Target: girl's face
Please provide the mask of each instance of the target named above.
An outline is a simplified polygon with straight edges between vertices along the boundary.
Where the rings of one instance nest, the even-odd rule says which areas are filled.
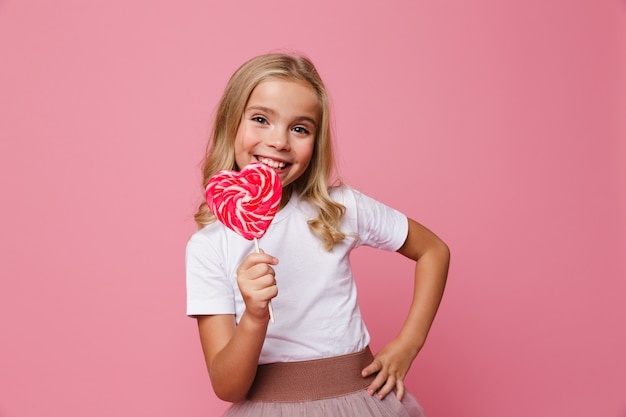
[[[320,108],[317,96],[313,88],[304,82],[276,79],[268,79],[258,84],[251,93],[240,123],[235,141],[235,161],[240,169],[253,162],[260,162],[273,168],[279,174],[283,188],[292,183],[305,172],[311,160],[319,120]]]

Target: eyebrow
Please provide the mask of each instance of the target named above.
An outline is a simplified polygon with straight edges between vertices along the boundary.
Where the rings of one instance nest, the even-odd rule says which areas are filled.
[[[263,106],[250,106],[245,109],[245,112],[254,111],[260,111],[274,116],[278,114],[276,111],[270,108]],[[295,120],[302,121],[307,121],[313,125],[313,126],[317,127],[317,121],[314,119],[308,116],[298,116]]]
[[[251,106],[246,108],[246,112],[253,110],[260,111],[274,115],[278,114],[273,109],[263,106]]]

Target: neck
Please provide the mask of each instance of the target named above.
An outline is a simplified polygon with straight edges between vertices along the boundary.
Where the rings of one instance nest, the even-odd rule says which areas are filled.
[[[288,203],[290,199],[292,192],[292,188],[290,187],[286,187],[288,188],[283,189],[280,203],[279,208],[279,210],[285,207]]]

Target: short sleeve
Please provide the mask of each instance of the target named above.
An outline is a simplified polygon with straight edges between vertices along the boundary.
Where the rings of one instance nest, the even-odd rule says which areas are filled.
[[[224,261],[225,257],[208,238],[200,233],[196,233],[190,239],[186,248],[186,278],[187,300],[187,315],[191,316],[200,315],[225,314],[235,314],[235,297],[232,284],[229,280]]]
[[[351,221],[356,222],[356,227],[359,240],[359,245],[365,245],[380,249],[392,251],[397,251],[404,243],[408,235],[408,219],[404,214],[356,190],[348,188],[344,194],[344,203],[347,207],[348,215],[352,217]],[[350,212],[352,208],[353,213]]]

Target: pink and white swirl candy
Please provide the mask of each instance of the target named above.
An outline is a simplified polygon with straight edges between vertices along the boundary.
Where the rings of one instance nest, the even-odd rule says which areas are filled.
[[[245,167],[240,171],[221,171],[215,174],[209,181],[206,188],[206,198],[209,208],[219,221],[248,240],[262,237],[265,233],[276,213],[281,199],[282,189],[279,177],[273,169],[261,163],[254,163]]]

